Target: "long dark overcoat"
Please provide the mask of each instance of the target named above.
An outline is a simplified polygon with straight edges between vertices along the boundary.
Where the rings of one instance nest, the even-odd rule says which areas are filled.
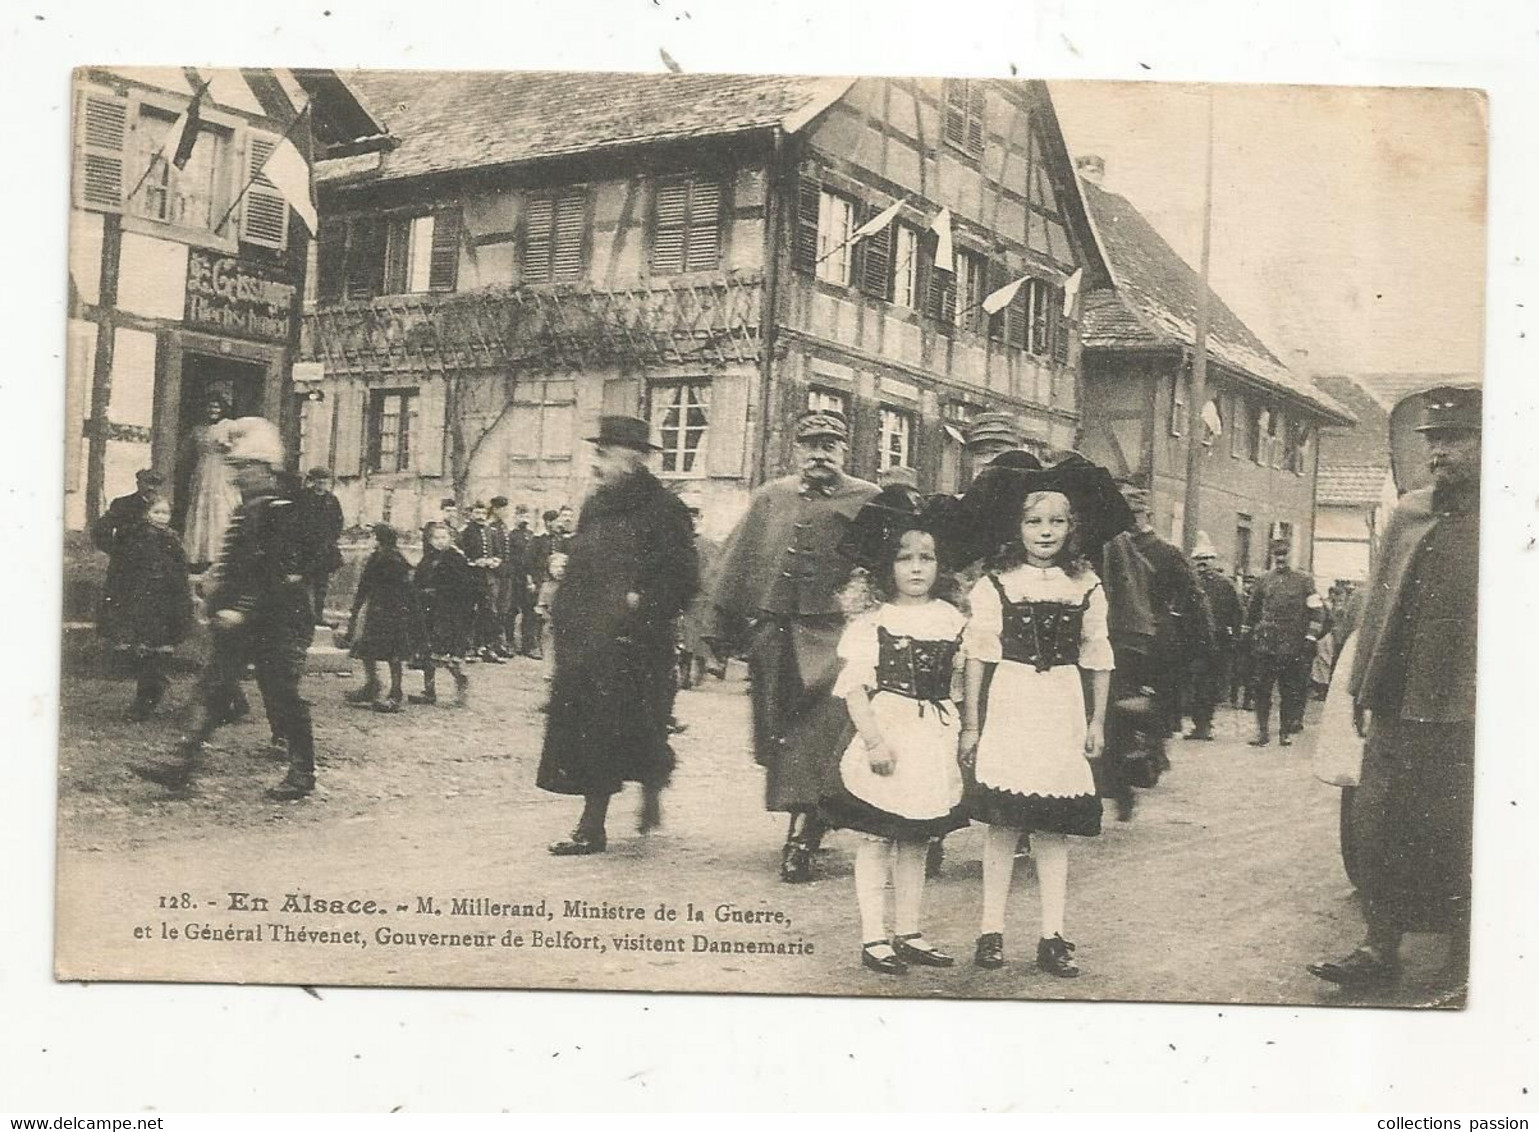
[[[192,620],[192,598],[188,565],[182,544],[175,532],[143,521],[123,524],[115,535],[98,618],[98,632],[115,644],[160,649],[178,644],[185,638]]]
[[[666,732],[674,698],[674,621],[698,591],[698,567],[690,517],[686,506],[645,469],[594,492],[582,509],[552,613],[555,648],[555,667],[545,740],[536,783],[543,789],[561,794],[615,794],[626,781],[665,785],[674,763]],[[630,592],[640,596],[635,610],[626,600]]]
[[[469,652],[478,582],[463,553],[456,546],[451,545],[441,551],[425,550],[413,576],[422,622],[422,649],[434,657],[463,657]]]
[[[1389,518],[1367,595],[1350,685],[1355,701],[1373,712],[1359,784],[1349,805],[1359,886],[1377,921],[1405,932],[1467,929],[1471,886],[1476,678],[1479,511],[1478,488],[1455,491],[1424,490],[1407,494]]]
[[[377,661],[407,660],[418,654],[420,642],[420,619],[411,567],[398,549],[375,550],[365,564],[353,605],[353,618],[362,617],[361,627],[353,642],[350,654],[360,659]]]

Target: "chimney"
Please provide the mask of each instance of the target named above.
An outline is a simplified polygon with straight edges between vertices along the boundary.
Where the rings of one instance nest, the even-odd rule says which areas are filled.
[[[1102,186],[1105,176],[1105,162],[1102,156],[1094,154],[1088,154],[1076,158],[1076,171],[1083,180],[1098,187]]]

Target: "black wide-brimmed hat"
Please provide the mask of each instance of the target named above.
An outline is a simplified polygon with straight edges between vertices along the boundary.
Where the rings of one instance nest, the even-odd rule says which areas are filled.
[[[1075,515],[1079,552],[1095,560],[1106,542],[1123,531],[1134,528],[1134,516],[1109,472],[1080,454],[1074,452],[1050,468],[1031,468],[992,463],[980,474],[961,499],[961,511],[972,530],[972,550],[977,557],[992,554],[1020,539],[1021,509],[1028,495],[1039,492],[1055,492],[1067,497]]]
[[[923,496],[916,490],[905,485],[890,485],[866,502],[854,518],[840,545],[840,552],[861,567],[871,570],[881,567],[892,553],[894,544],[906,532],[916,530],[929,532],[935,539],[938,558],[943,566],[952,567],[966,560],[959,556],[958,542],[965,529],[959,521],[958,500],[948,495]]]
[[[585,438],[587,442],[604,447],[620,447],[644,452],[658,449],[658,445],[652,441],[648,422],[639,418],[621,415],[606,415],[600,417],[598,435]]]

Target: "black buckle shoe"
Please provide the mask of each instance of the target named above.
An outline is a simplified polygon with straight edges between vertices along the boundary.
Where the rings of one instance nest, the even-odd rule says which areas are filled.
[[[1309,964],[1306,969],[1312,974],[1328,982],[1347,987],[1365,987],[1380,986],[1392,983],[1398,978],[1400,971],[1398,962],[1385,958],[1367,946],[1358,948],[1341,960]]]
[[[941,968],[952,967],[955,962],[954,958],[935,948],[924,939],[921,933],[916,932],[895,936],[891,944],[898,957],[908,964]]]
[[[975,945],[974,965],[980,968],[990,970],[997,969],[1005,965],[1002,933],[995,932],[980,934]]]
[[[861,954],[862,965],[868,969],[882,974],[901,975],[907,973],[907,966],[898,955],[895,946],[884,940],[880,940],[863,944]],[[885,955],[875,954],[872,949],[886,949],[893,953]]]
[[[548,853],[557,856],[572,856],[593,855],[605,852],[607,847],[607,838],[603,833],[591,834],[580,829],[574,831],[567,840],[555,842],[548,846]]]
[[[811,860],[811,851],[803,844],[790,840],[783,847],[780,875],[781,882],[791,884],[809,883],[813,878]]]
[[[1039,969],[1060,978],[1077,978],[1081,972],[1078,966],[1071,957],[1076,945],[1063,939],[1058,933],[1052,937],[1039,940],[1036,963]]]

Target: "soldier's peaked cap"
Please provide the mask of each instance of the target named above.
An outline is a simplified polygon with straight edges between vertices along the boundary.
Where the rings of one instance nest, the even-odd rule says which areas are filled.
[[[847,442],[849,438],[849,426],[844,414],[835,410],[823,409],[812,409],[804,412],[797,418],[794,435],[797,441],[802,441],[826,437]]]
[[[1424,432],[1451,430],[1476,431],[1481,430],[1482,390],[1477,386],[1445,386],[1428,390],[1423,396],[1425,400],[1423,421],[1415,431]]]
[[[1003,412],[986,412],[979,415],[967,423],[964,433],[965,442],[968,447],[993,442],[1002,442],[1014,445],[1023,444],[1025,437],[1023,431],[1011,415]]]

